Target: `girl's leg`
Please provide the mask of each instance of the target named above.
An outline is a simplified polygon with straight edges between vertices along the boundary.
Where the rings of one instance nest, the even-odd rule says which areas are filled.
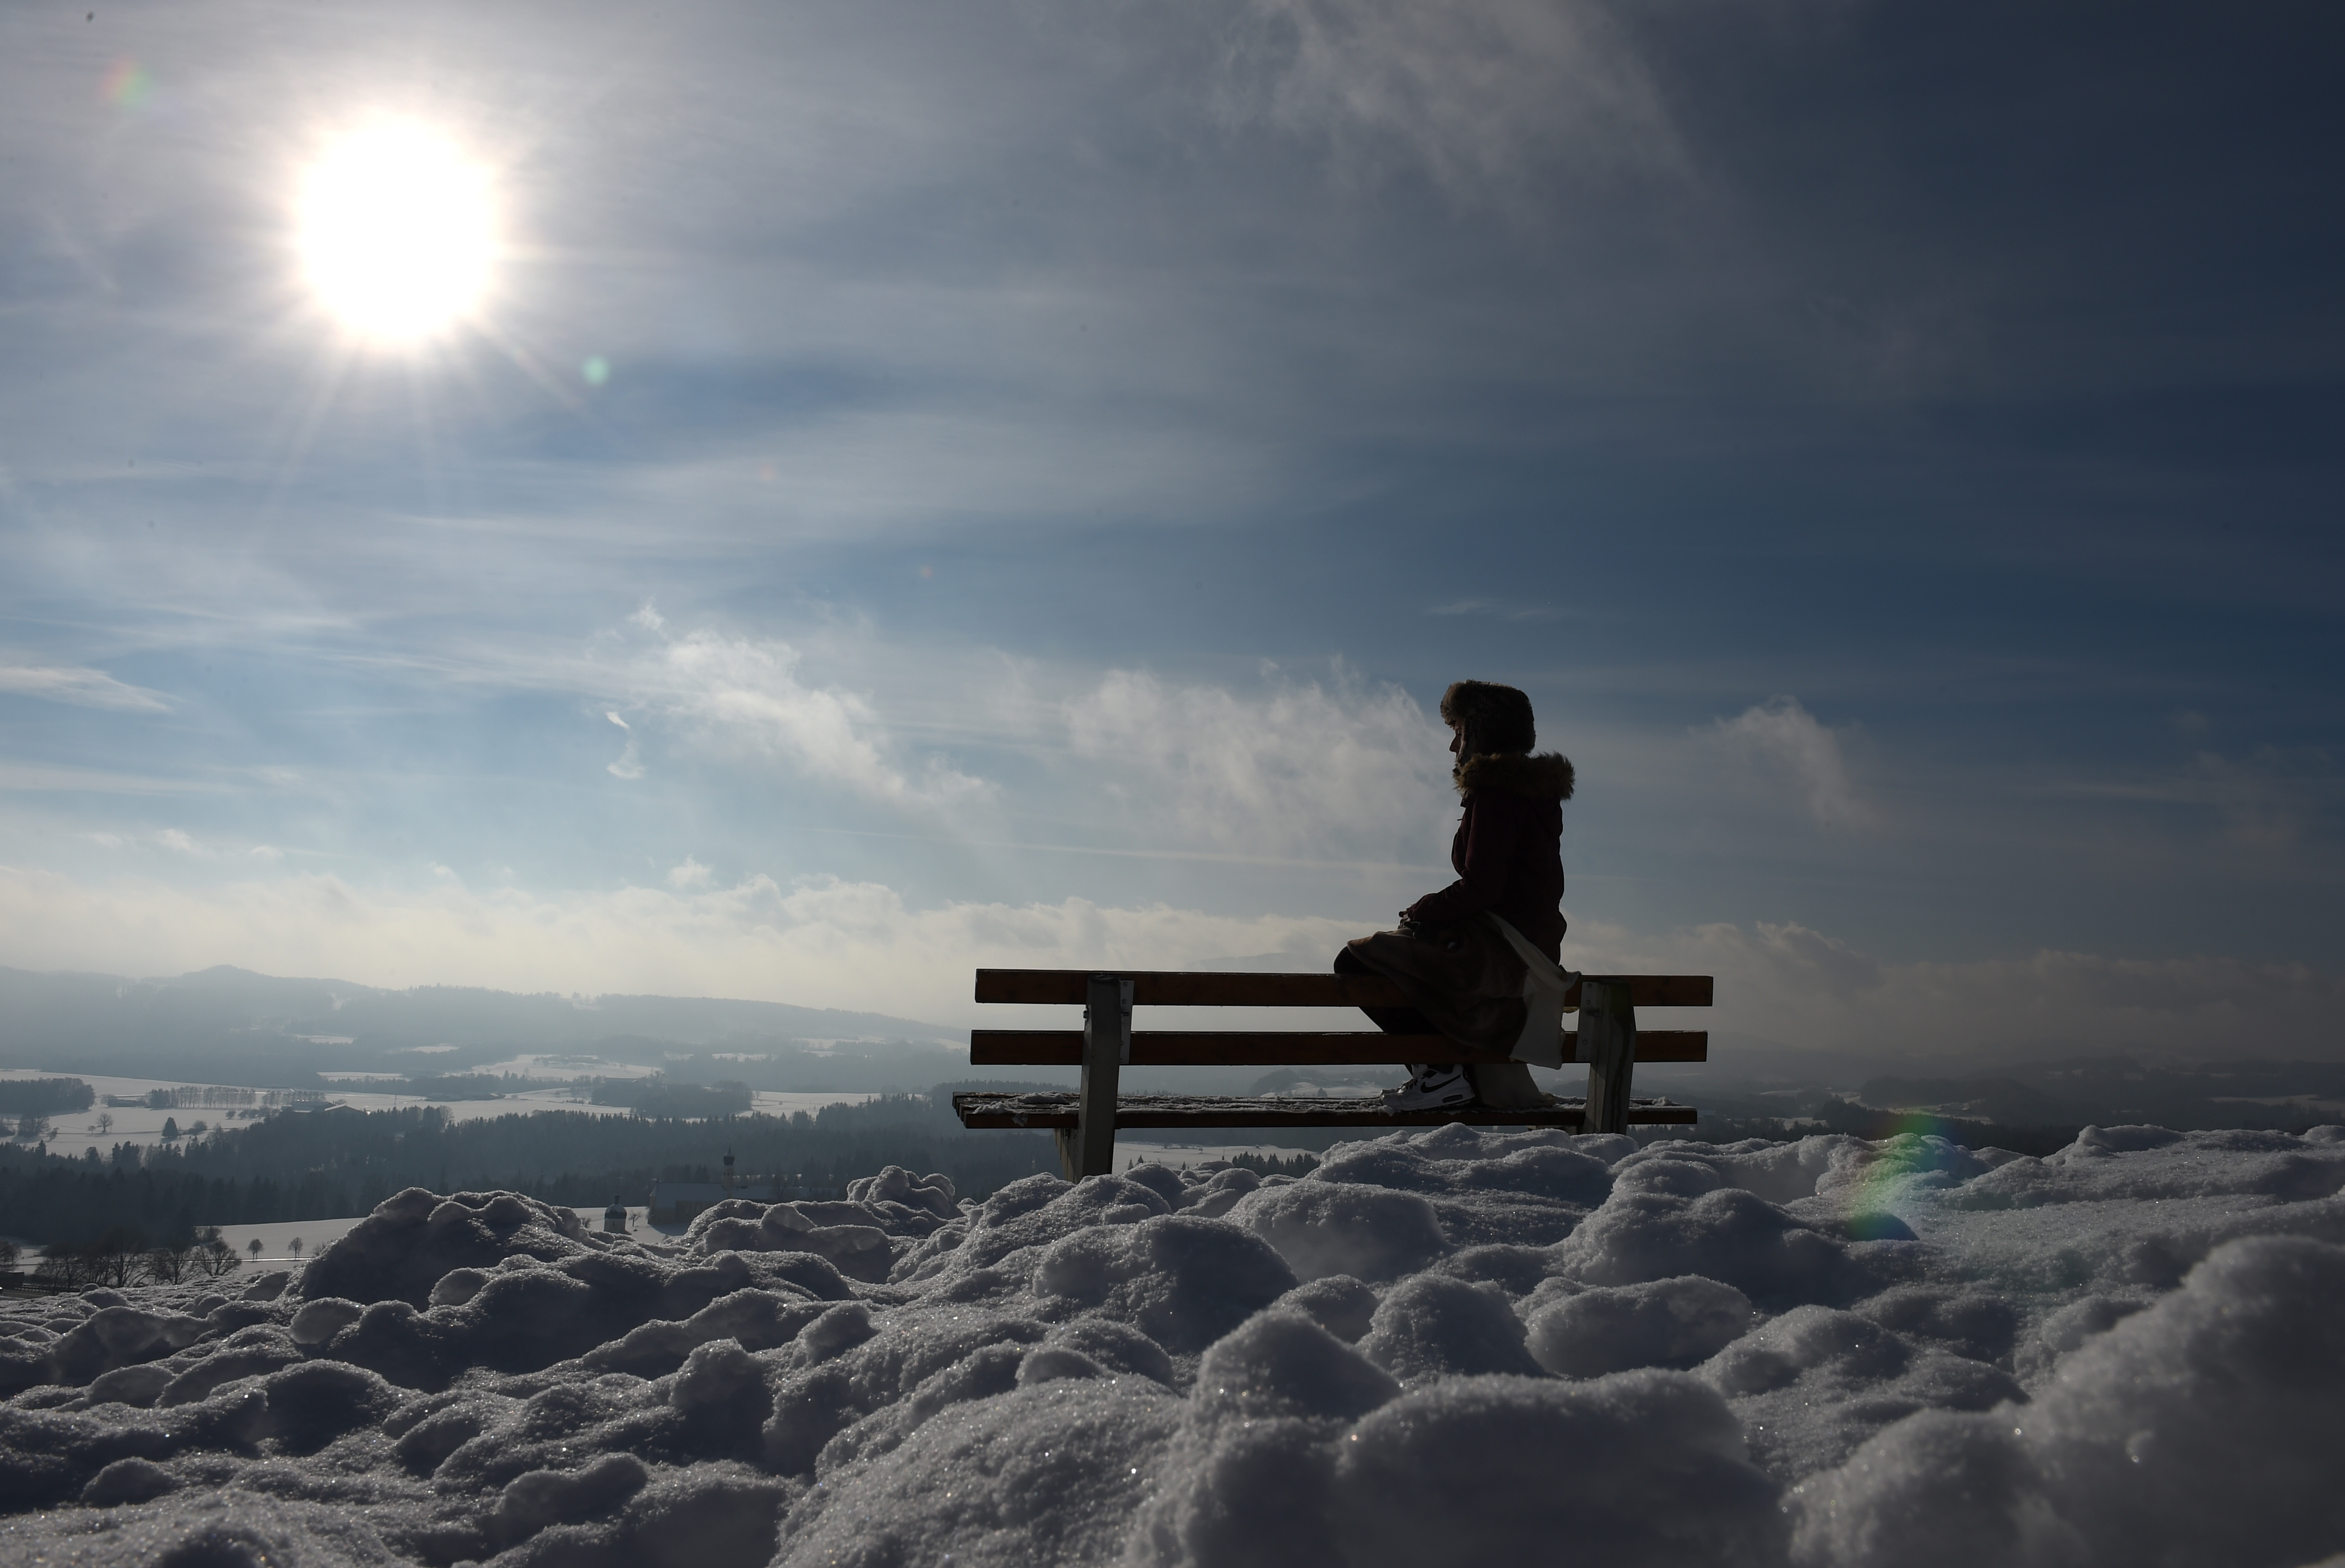
[[[1359,1009],[1384,1032],[1404,1034],[1427,1034],[1438,1032],[1417,1008],[1403,1007],[1363,1007]],[[1334,962],[1334,972],[1339,975],[1365,976],[1375,973],[1346,946],[1338,950]]]
[[[1399,1096],[1400,1102],[1411,1108],[1440,1107],[1463,1103],[1474,1098],[1473,1087],[1465,1068],[1455,1065],[1409,1064],[1410,1082],[1397,1090],[1386,1090],[1387,1097]],[[1383,1032],[1399,1034],[1436,1034],[1437,1030],[1416,1007],[1405,1006],[1360,1008]],[[1338,975],[1367,975],[1375,973],[1346,946],[1338,950],[1333,966]]]

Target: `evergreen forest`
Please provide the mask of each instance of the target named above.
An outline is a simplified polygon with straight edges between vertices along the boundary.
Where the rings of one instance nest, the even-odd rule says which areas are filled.
[[[263,1119],[158,1146],[118,1145],[108,1157],[62,1158],[20,1145],[0,1146],[0,1233],[45,1245],[83,1246],[118,1231],[152,1245],[187,1241],[201,1228],[361,1215],[391,1194],[415,1185],[439,1192],[508,1189],[572,1207],[645,1203],[654,1180],[711,1180],[729,1151],[743,1177],[777,1179],[787,1197],[838,1196],[850,1180],[892,1165],[947,1174],[964,1196],[981,1197],[1013,1179],[1059,1168],[1049,1134],[964,1130],[952,1114],[947,1087],[928,1095],[898,1095],[791,1116],[742,1115],[699,1120],[549,1110],[457,1121],[437,1107],[366,1112],[344,1108],[277,1109]]]

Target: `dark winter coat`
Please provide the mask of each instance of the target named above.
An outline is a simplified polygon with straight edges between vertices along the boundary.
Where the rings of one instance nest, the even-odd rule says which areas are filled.
[[[1403,914],[1411,922],[1434,926],[1458,926],[1485,909],[1498,915],[1550,959],[1558,960],[1566,923],[1558,907],[1566,885],[1559,854],[1560,803],[1572,795],[1575,777],[1571,763],[1561,754],[1487,754],[1472,756],[1459,764],[1456,776],[1465,808],[1452,846],[1452,865],[1460,875],[1451,885],[1417,901]]]

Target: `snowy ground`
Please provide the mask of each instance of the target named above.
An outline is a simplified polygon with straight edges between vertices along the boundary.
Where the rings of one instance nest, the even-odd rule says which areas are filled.
[[[1714,1146],[1449,1128],[1342,1147],[1304,1180],[1147,1168],[1073,1186],[1039,1176],[964,1206],[941,1179],[891,1170],[839,1202],[723,1205],[677,1237],[603,1238],[563,1211],[509,1195],[398,1196],[298,1273],[249,1274],[233,1292],[183,1287],[0,1306],[0,1561],[64,1563],[788,1564],[1344,1568],[1524,1563],[1856,1565],[2309,1564],[2345,1549],[2345,1128],[2302,1136],[2094,1128],[2051,1158],[1973,1154],[1930,1138]]]

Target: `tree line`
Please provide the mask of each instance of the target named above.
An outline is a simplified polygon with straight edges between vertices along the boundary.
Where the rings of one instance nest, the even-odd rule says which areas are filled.
[[[56,1290],[73,1291],[97,1286],[118,1288],[148,1283],[174,1284],[191,1280],[218,1280],[241,1267],[244,1261],[213,1227],[198,1228],[192,1234],[156,1242],[128,1227],[117,1226],[81,1243],[56,1242],[44,1247],[29,1276],[32,1283]],[[0,1279],[22,1280],[23,1250],[15,1242],[0,1238]],[[257,1257],[259,1242],[252,1243]]]
[[[311,1106],[325,1103],[326,1092],[313,1089],[256,1089],[240,1086],[184,1086],[153,1087],[145,1096],[145,1103],[153,1109],[232,1108],[269,1109],[295,1106]]]
[[[707,1086],[672,1082],[658,1074],[645,1078],[597,1080],[593,1091],[592,1104],[632,1108],[640,1116],[652,1118],[700,1118],[737,1116],[749,1112],[755,1097],[746,1084],[731,1080]]]
[[[55,1114],[77,1112],[87,1108],[95,1102],[95,1093],[90,1085],[78,1077],[48,1077],[45,1078],[0,1078],[0,1115],[43,1118]]]
[[[698,1121],[547,1110],[458,1121],[435,1106],[389,1110],[279,1109],[261,1120],[150,1148],[127,1144],[74,1159],[16,1147],[0,1148],[0,1232],[44,1244],[90,1245],[115,1229],[147,1246],[191,1241],[201,1228],[338,1218],[364,1213],[392,1193],[411,1186],[440,1191],[509,1189],[570,1208],[646,1202],[654,1180],[706,1179],[729,1150],[742,1176],[775,1179],[787,1196],[841,1196],[848,1181],[892,1164],[949,1175],[963,1196],[982,1197],[1010,1181],[1059,1166],[1048,1134],[963,1130],[941,1094],[890,1096],[862,1105],[832,1105],[811,1116],[745,1116]]]

